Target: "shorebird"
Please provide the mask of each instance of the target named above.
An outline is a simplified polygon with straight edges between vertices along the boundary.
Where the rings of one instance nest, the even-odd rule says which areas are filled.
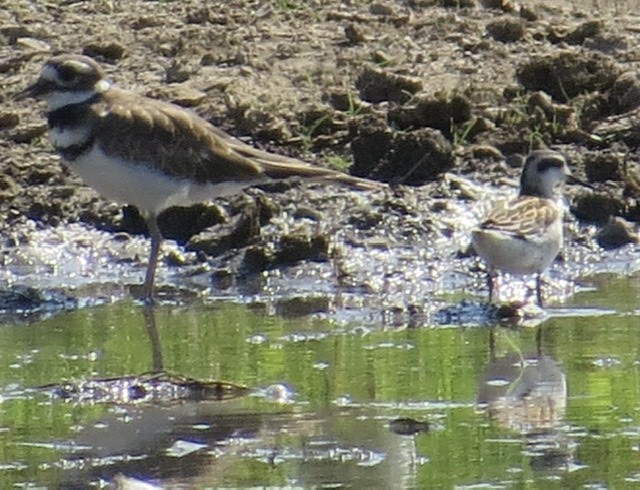
[[[157,221],[158,214],[171,206],[184,206],[238,193],[249,187],[278,179],[285,179],[297,176],[307,180],[320,180],[338,182],[364,189],[379,189],[383,184],[313,165],[294,159],[259,150],[227,134],[193,112],[173,104],[149,98],[116,87],[107,79],[101,66],[90,57],[65,53],[43,63],[38,80],[19,94],[18,98],[32,97],[44,100],[48,108],[47,116],[51,143],[69,167],[79,174],[86,183],[108,199],[137,206],[146,222],[151,240],[151,248],[143,288],[143,298],[149,302],[153,300],[155,275],[162,238]]]
[[[563,210],[560,202],[562,190],[566,181],[584,184],[571,176],[564,156],[557,152],[549,150],[535,150],[526,158],[521,175],[519,196],[510,202],[504,203],[491,210],[482,223],[472,231],[472,245],[477,254],[487,263],[488,272],[489,302],[493,299],[495,277],[498,271],[519,275],[535,274],[537,303],[542,307],[541,275],[552,263],[560,251],[563,241]]]

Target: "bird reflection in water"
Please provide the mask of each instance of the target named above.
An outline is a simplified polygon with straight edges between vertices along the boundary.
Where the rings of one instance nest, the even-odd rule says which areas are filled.
[[[222,401],[244,396],[252,391],[247,387],[227,382],[217,381],[203,381],[165,371],[161,343],[155,319],[155,312],[153,306],[145,305],[143,309],[144,322],[151,349],[151,370],[142,374],[94,379],[90,378],[78,381],[47,385],[38,388],[54,397],[76,403],[107,404],[158,403],[167,404],[188,401]]]
[[[486,407],[488,415],[499,426],[526,437],[526,452],[530,458],[532,469],[544,471],[566,468],[571,465],[573,445],[561,428],[564,419],[567,399],[567,389],[566,378],[559,363],[543,352],[542,337],[544,327],[540,324],[536,333],[536,352],[529,354],[518,352],[510,353],[500,357],[496,357],[496,334],[510,335],[510,330],[490,328],[489,332],[490,352],[491,359],[479,381],[478,402]]]
[[[143,310],[146,331],[151,347],[151,371],[143,374],[54,384],[41,387],[36,390],[81,407],[89,406],[88,418],[75,424],[77,429],[73,439],[62,444],[71,450],[63,455],[60,464],[65,470],[61,475],[61,487],[66,488],[85,488],[88,482],[111,482],[115,484],[146,485],[150,482],[178,482],[195,488],[205,481],[215,487],[217,474],[222,485],[228,458],[238,453],[256,451],[271,440],[271,448],[278,433],[289,430],[293,422],[300,433],[305,433],[305,419],[299,418],[292,422],[290,411],[283,408],[284,403],[271,404],[258,411],[254,404],[242,404],[247,395],[274,401],[276,394],[291,390],[283,385],[254,389],[221,381],[202,381],[164,371],[161,342],[156,323],[154,306],[145,306]],[[98,412],[91,407],[101,404],[108,408]]]

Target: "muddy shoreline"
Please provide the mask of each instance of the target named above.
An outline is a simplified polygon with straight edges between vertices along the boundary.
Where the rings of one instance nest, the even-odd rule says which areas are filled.
[[[47,140],[43,106],[27,101],[14,102],[13,96],[35,78],[42,62],[56,52],[83,52],[99,59],[117,85],[189,107],[224,130],[257,146],[391,184],[387,192],[365,192],[291,182],[253,190],[246,195],[190,208],[169,210],[161,219],[162,232],[182,247],[167,247],[163,265],[181,271],[179,279],[200,274],[205,285],[226,296],[250,290],[257,276],[263,278],[262,286],[283,276],[303,275],[368,295],[388,310],[406,310],[416,302],[463,287],[482,295],[482,271],[466,253],[465,235],[492,199],[511,194],[520,170],[517,156],[546,145],[567,154],[573,173],[593,184],[595,191],[569,189],[569,246],[560,265],[579,259],[569,274],[578,276],[590,263],[602,262],[601,245],[614,248],[636,240],[631,226],[640,219],[636,170],[638,163],[640,85],[637,71],[640,36],[635,17],[602,10],[596,15],[572,5],[495,2],[258,2],[226,2],[204,7],[199,2],[70,2],[40,5],[18,0],[0,12],[0,71],[2,75],[0,122],[0,226],[6,267],[13,267],[20,249],[37,248],[38,232],[78,223],[90,230],[107,231],[116,243],[132,242],[131,247],[109,246],[108,257],[119,264],[141,264],[146,256],[137,238],[147,232],[136,210],[103,200],[60,163]],[[626,220],[632,232],[599,240],[595,231],[613,217]]]

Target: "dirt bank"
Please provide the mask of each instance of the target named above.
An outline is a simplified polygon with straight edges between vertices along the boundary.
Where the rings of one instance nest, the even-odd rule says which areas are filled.
[[[597,193],[571,193],[573,214],[584,223],[604,224],[611,215],[639,221],[634,170],[638,157],[633,151],[640,140],[634,116],[618,117],[640,105],[640,83],[637,76],[640,35],[636,18],[613,11],[535,3],[418,1],[407,2],[235,1],[213,3],[126,1],[35,3],[18,0],[0,10],[0,98],[5,102],[0,112],[0,233],[13,244],[29,240],[28,220],[43,228],[77,221],[102,230],[137,234],[146,231],[135,210],[104,201],[62,165],[47,141],[43,107],[30,101],[14,102],[11,97],[36,77],[42,61],[57,52],[84,52],[102,61],[112,79],[122,87],[187,106],[230,133],[261,147],[393,184],[393,191],[369,194],[340,189],[300,188],[296,183],[268,187],[253,194],[187,210],[170,210],[161,223],[165,233],[198,253],[188,260],[195,263],[221,256],[232,270],[251,273],[303,260],[327,261],[337,230],[347,230],[344,245],[372,241],[382,248],[400,244],[447,243],[445,254],[455,254],[458,243],[446,241],[459,226],[447,212],[449,202],[482,200],[484,193],[470,183],[495,184],[520,173],[515,155],[542,146],[552,146],[568,154],[574,173],[596,184]],[[223,279],[229,270],[215,267],[214,276]]]

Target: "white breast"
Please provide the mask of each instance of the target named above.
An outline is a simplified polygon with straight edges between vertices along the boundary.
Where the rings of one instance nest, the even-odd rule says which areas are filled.
[[[105,197],[116,201],[134,205],[144,212],[157,213],[168,207],[183,203],[188,204],[188,185],[183,181],[169,178],[144,166],[129,163],[118,158],[107,157],[98,146],[94,145],[91,150],[77,158],[70,166],[75,171],[79,174],[88,185],[92,187]]]
[[[258,182],[229,182],[221,184],[199,184],[186,180],[167,176],[146,165],[130,163],[118,158],[110,158],[95,144],[92,149],[72,162],[69,166],[80,175],[86,183],[106,198],[136,206],[143,212],[156,214],[165,209],[174,206],[188,206],[198,202],[208,201],[218,197],[234,194]]]
[[[490,268],[514,274],[527,274],[540,273],[549,267],[559,252],[562,245],[563,238],[562,221],[557,220],[542,234],[526,239],[501,231],[477,229],[472,233],[472,244],[477,253],[486,261]]]

